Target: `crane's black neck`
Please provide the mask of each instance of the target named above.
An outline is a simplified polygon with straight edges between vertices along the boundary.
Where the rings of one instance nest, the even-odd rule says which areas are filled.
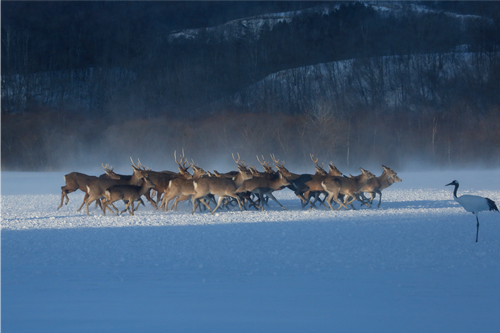
[[[460,184],[456,183],[453,185],[455,186],[454,191],[454,197],[457,198],[457,192],[459,185]]]

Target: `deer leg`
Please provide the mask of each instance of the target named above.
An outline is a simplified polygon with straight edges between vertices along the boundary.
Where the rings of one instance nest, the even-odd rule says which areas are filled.
[[[189,199],[190,197],[189,195],[185,195],[181,194],[181,195],[177,197],[171,209],[171,210],[173,209],[177,210],[177,206],[179,202],[185,201]]]
[[[205,204],[202,205],[199,199],[197,201],[197,207],[200,213],[205,211],[206,209],[207,211],[207,208]],[[210,201],[212,200],[208,199],[209,201],[208,200],[207,204],[210,205]],[[206,196],[205,198],[207,198]]]
[[[130,206],[128,201],[124,202],[126,203],[125,209],[121,211],[118,215],[120,215],[126,211],[128,210],[130,214]]]
[[[86,206],[86,213],[88,217],[89,215],[89,207],[90,203],[91,203],[95,200],[94,198],[91,202],[90,200],[90,196],[88,199],[87,197]]]
[[[81,212],[80,211],[84,205],[86,201],[89,197],[89,194],[85,192],[85,194],[82,204],[77,211],[77,212]]]
[[[372,204],[374,199],[376,198],[376,193],[371,192],[370,195],[369,203]]]
[[[379,195],[379,199],[378,208],[380,208],[382,196],[382,194],[380,190],[376,190],[376,193],[380,194]]]
[[[142,199],[140,197],[137,201],[137,205],[134,211],[137,211],[141,203],[144,207],[145,205]]]
[[[353,194],[349,194],[344,197],[344,202],[343,200],[344,205],[351,205],[351,206],[355,211],[356,209],[352,204],[352,202],[356,199],[351,195]],[[349,199],[351,199],[352,197],[353,199],[349,201]]]
[[[361,202],[361,206],[365,205],[371,208],[371,206],[369,202],[367,200],[363,199],[364,197],[363,192],[357,192],[359,193],[354,193],[355,196],[353,197],[352,203],[355,200]],[[353,205],[351,202],[351,206],[353,206]]]
[[[327,203],[332,211],[334,211],[333,206],[332,208],[331,202],[333,198],[334,194],[332,193],[328,193],[328,195],[326,199]]]
[[[262,203],[263,201],[263,192],[262,194],[260,190],[257,190],[257,192],[252,192],[257,198],[257,199],[254,203],[254,207],[258,210],[264,211],[264,208]]]
[[[132,200],[130,200],[129,205],[129,209],[131,205],[131,210],[130,212],[131,216],[134,216],[134,201]]]
[[[304,196],[307,198],[311,206],[310,209],[314,208],[317,209],[317,208],[315,204],[317,200],[317,192],[314,192],[308,191],[303,194],[308,194]],[[313,203],[311,200],[311,198],[313,198],[315,199]]]
[[[256,203],[252,200],[251,195],[247,195],[246,198],[247,202],[248,200],[249,206],[249,207],[252,206],[257,210],[259,210],[259,208]],[[253,194],[252,192],[251,194]]]
[[[156,202],[159,203],[161,198],[162,193],[159,191],[157,191],[157,198]]]
[[[205,202],[203,198],[205,197],[205,195],[196,193],[192,198],[192,202],[193,208],[192,213],[193,215],[195,211],[198,206],[198,203],[195,201],[198,200],[204,204],[209,210],[210,211],[211,211],[210,206],[206,203]]]
[[[162,197],[162,201],[159,207],[159,209],[161,209],[165,211],[166,211],[165,207],[167,194],[164,194],[163,199]]]
[[[116,215],[119,215],[119,210],[112,204],[114,203],[107,200],[103,202],[102,205],[101,209],[103,210],[103,214],[106,215],[106,209],[107,209],[112,213],[116,213]],[[112,206],[111,207],[116,210],[114,211],[108,206]]]
[[[65,196],[67,198],[66,202],[66,206],[68,204],[69,200],[69,199],[67,195],[67,190],[64,189],[64,185],[62,188],[61,186],[62,191],[61,198],[61,202],[57,209],[58,211],[63,205],[63,201]]]
[[[310,191],[308,190],[302,193],[301,194],[301,195],[304,200],[302,202],[302,208],[304,208],[308,205],[306,204],[311,204],[311,200],[310,202],[309,197]]]
[[[112,204],[114,203],[107,200],[104,200],[101,205],[101,200],[99,199],[97,199],[96,202],[99,201],[99,205],[103,211],[103,212],[105,216],[105,209],[107,208],[111,213],[115,213],[118,215],[119,210]],[[114,209],[115,211],[112,210],[111,207]],[[110,207],[108,206],[112,206]]]
[[[369,199],[365,196],[364,192],[360,192],[358,195],[358,200],[362,202],[361,206],[366,205],[368,205],[369,201]]]
[[[311,198],[314,198],[314,202],[310,203],[315,206],[315,204],[319,199],[319,194],[316,190],[315,192],[311,192],[312,194],[311,193]],[[320,202],[321,204],[321,199]]]
[[[168,208],[169,204],[173,199],[169,197],[168,198],[165,194],[162,200],[163,209],[166,213],[169,209]],[[171,210],[176,210],[177,206],[177,204],[178,196],[175,200],[175,201],[170,209]]]
[[[350,210],[349,209],[345,204],[343,201],[338,199],[339,198],[339,194],[336,195],[338,196],[334,196],[333,200],[340,205],[338,209],[337,207],[337,211],[341,209],[343,206],[346,210]],[[345,200],[349,197],[347,195],[343,195],[344,200]]]
[[[175,196],[173,196],[169,193],[170,194],[165,193],[162,199],[162,202],[159,208],[163,208],[163,209],[165,212],[168,211],[168,206],[170,202],[173,198]]]
[[[177,206],[179,202],[179,197],[177,197],[174,202],[171,208],[169,209],[172,210],[177,210]],[[168,209],[168,201],[167,203],[167,207],[164,209]],[[170,199],[169,202],[171,201]]]
[[[212,212],[211,210],[211,214],[213,215],[217,209],[218,209],[222,202],[223,202],[224,198],[223,196],[219,196],[217,205],[216,206]]]
[[[151,199],[150,193],[148,190],[144,195],[148,201],[152,204],[155,210],[158,209],[157,204],[152,198]]]
[[[239,197],[235,194],[234,193],[229,195],[230,196],[236,200],[238,204],[240,211],[242,211],[242,207],[241,202],[239,199]]]
[[[115,213],[109,206],[110,206],[114,209],[115,209],[117,215],[120,215],[118,214],[119,210],[112,204],[114,203],[110,203],[107,207],[110,212]]]
[[[278,203],[279,207],[280,205],[282,209],[285,210],[287,209],[279,203],[278,201],[271,192],[267,192],[269,193],[266,193],[268,197],[275,201],[277,203]]]
[[[320,195],[320,194],[324,194],[325,196],[323,200],[319,199],[321,203],[321,205],[325,206],[327,209],[328,207],[325,203],[326,199],[328,195],[326,192],[320,192],[318,195],[318,199]]]

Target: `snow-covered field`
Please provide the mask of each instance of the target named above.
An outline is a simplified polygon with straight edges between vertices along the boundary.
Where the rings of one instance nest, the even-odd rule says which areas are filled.
[[[362,208],[356,211],[302,210],[298,199],[286,189],[276,196],[288,210],[283,212],[274,202],[266,212],[248,211],[222,211],[214,216],[207,213],[190,214],[191,206],[183,202],[177,212],[154,211],[149,203],[140,207],[135,216],[103,216],[100,210],[91,209],[91,216],[76,212],[83,198],[83,192],[70,193],[70,203],[57,211],[64,173],[21,173],[1,172],[2,202],[2,332],[365,332],[498,332],[500,325],[500,214],[491,212],[480,213],[479,243],[475,243],[476,222],[473,215],[464,211],[452,198],[452,187],[443,186],[456,178],[462,184],[458,192],[486,196],[500,204],[500,183],[497,170],[483,171],[399,173],[403,181],[385,190],[381,208]]]

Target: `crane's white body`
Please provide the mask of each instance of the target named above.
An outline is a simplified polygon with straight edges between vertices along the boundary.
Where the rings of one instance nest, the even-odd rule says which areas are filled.
[[[473,195],[463,195],[459,197],[457,196],[457,192],[459,185],[458,181],[455,180],[445,186],[451,185],[455,185],[454,194],[454,198],[467,212],[471,212],[476,216],[477,226],[476,238],[476,242],[478,242],[478,234],[479,226],[478,213],[482,211],[499,211],[494,201],[491,200],[491,199]]]
[[[468,212],[470,212],[476,215],[476,217],[478,213],[482,211],[488,211],[490,210],[490,206],[488,205],[488,201],[483,197],[472,195],[463,195],[459,197],[455,196],[454,194],[454,199]]]

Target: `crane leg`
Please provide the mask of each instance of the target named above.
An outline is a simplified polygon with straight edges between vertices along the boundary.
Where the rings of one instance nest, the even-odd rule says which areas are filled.
[[[476,215],[477,225],[476,240],[476,242],[478,242],[478,238],[479,224],[478,218]]]

